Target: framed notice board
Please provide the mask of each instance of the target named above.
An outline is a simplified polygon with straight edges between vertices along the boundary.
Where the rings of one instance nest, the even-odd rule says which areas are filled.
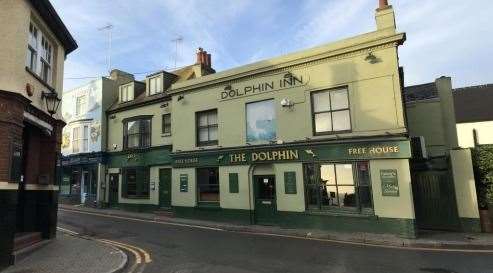
[[[383,169],[381,170],[380,171],[380,176],[382,191],[382,195],[385,196],[399,196],[399,190],[398,179],[397,170],[395,169]]]
[[[285,194],[297,194],[296,179],[296,172],[284,172],[284,178]]]
[[[229,192],[232,193],[239,193],[239,186],[238,177],[238,173],[229,173]]]
[[[188,174],[180,174],[180,192],[188,192]]]

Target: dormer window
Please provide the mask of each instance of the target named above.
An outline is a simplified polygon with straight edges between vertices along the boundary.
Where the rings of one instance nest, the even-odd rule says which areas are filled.
[[[162,83],[162,79],[161,75],[157,75],[159,76],[156,76],[149,78],[148,82],[149,86],[149,95],[152,95],[163,92]]]
[[[122,84],[119,88],[119,94],[120,102],[126,102],[131,101],[134,99],[134,95],[133,84],[131,83],[123,85]]]

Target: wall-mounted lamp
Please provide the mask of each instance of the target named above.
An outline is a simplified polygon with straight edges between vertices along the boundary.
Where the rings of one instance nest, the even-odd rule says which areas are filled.
[[[280,103],[281,103],[281,106],[284,107],[290,108],[294,106],[294,103],[288,99],[287,98],[283,98]]]
[[[116,115],[111,115],[110,114],[109,119],[113,119],[112,120],[116,118]]]
[[[45,99],[46,106],[48,113],[52,116],[56,113],[58,108],[61,101],[61,100],[56,92],[51,91],[49,92],[42,92],[42,99]]]
[[[379,61],[377,57],[370,51],[366,57],[365,56],[365,61],[369,62],[370,64],[374,64],[378,62]]]
[[[177,99],[177,101],[180,101],[184,99],[184,95],[179,95]]]
[[[164,103],[159,107],[162,108],[168,107],[168,103]]]

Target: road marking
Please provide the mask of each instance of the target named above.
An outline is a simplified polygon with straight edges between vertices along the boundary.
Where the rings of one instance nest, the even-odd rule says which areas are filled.
[[[133,253],[135,257],[136,261],[136,264],[138,264],[142,263],[142,259],[140,253],[134,249],[130,247],[128,247],[124,245],[118,244],[112,241],[107,240],[103,239],[95,239],[98,241],[107,244],[115,246],[119,247],[117,248],[122,248]]]
[[[57,230],[68,233],[72,235],[78,235],[80,234],[74,231],[59,227],[57,227]]]
[[[221,231],[227,231],[221,228],[216,228],[197,225],[186,224],[167,222],[151,220],[140,219],[136,218],[126,217],[113,215],[98,213],[81,211],[68,209],[59,208],[58,210],[72,212],[76,213],[92,215],[111,218],[121,219],[126,220],[130,220],[142,222],[146,222],[159,224],[176,226],[185,227],[195,228],[208,230]]]
[[[127,244],[120,242],[118,242],[106,239],[99,239],[105,242],[111,243],[114,244],[121,246],[123,246],[135,249],[141,252],[144,256],[144,261],[145,263],[149,263],[152,261],[150,257],[150,254],[143,249],[139,247],[132,245]]]
[[[59,210],[83,214],[99,216],[103,217],[120,219],[160,224],[166,225],[179,226],[210,230],[228,232],[252,235],[275,237],[303,240],[307,240],[351,245],[375,247],[382,248],[406,250],[415,250],[437,252],[450,252],[473,253],[480,253],[493,254],[493,250],[460,249],[446,248],[436,248],[418,247],[406,246],[384,245],[359,242],[354,242],[337,240],[331,239],[313,238],[279,234],[259,232],[239,231],[227,230],[219,228],[215,228],[202,226],[167,222],[158,221],[119,216],[90,212],[59,208]]]

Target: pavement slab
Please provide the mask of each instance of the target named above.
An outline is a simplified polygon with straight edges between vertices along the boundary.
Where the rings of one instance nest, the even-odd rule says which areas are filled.
[[[114,272],[120,269],[125,265],[127,258],[123,252],[117,249],[99,242],[70,235],[58,231],[57,237],[48,244],[32,253],[12,266],[1,272],[4,273],[97,273],[107,273]]]

